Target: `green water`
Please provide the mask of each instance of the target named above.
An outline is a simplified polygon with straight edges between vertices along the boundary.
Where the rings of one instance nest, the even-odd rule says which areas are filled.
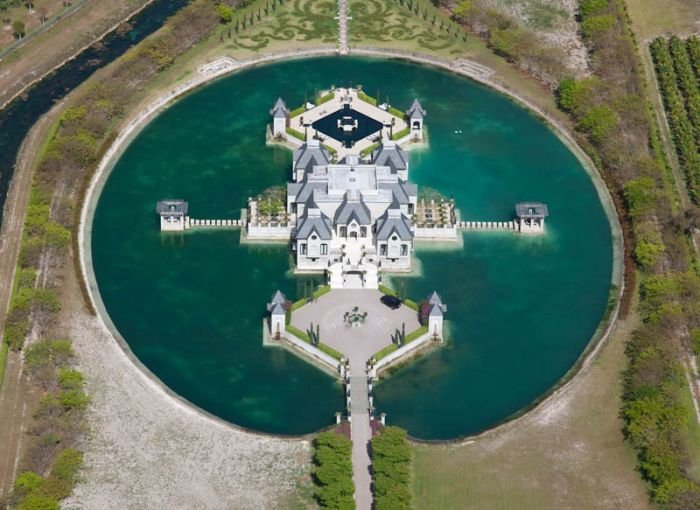
[[[454,194],[463,219],[509,220],[515,201],[534,200],[548,202],[551,214],[544,237],[527,237],[504,233],[465,233],[463,251],[418,250],[422,276],[393,279],[417,299],[436,288],[447,304],[452,338],[450,344],[376,386],[375,406],[388,414],[388,422],[406,427],[412,435],[424,438],[449,438],[480,431],[524,407],[550,388],[575,363],[603,316],[610,286],[612,255],[610,230],[593,185],[576,159],[541,122],[500,95],[467,80],[440,71],[401,62],[347,58],[324,58],[289,62],[252,69],[214,83],[181,100],[153,121],[128,148],[111,174],[96,208],[92,244],[94,265],[100,292],[114,323],[141,361],[172,389],[199,406],[233,423],[267,432],[294,434],[309,432],[332,423],[334,413],[343,409],[343,390],[331,377],[280,349],[262,347],[261,324],[267,299],[278,286],[291,297],[301,295],[304,282],[289,275],[289,255],[284,247],[239,245],[239,232],[193,232],[171,235],[160,234],[154,208],[158,198],[186,198],[193,218],[237,217],[248,196],[289,178],[291,152],[263,145],[269,107],[280,94],[292,108],[323,87],[361,83],[367,92],[389,98],[393,104],[405,109],[416,96],[426,109],[431,148],[411,154],[411,181]]]

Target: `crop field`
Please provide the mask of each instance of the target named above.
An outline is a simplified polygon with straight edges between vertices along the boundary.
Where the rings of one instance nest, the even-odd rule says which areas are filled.
[[[651,43],[650,48],[655,67],[657,78],[665,109],[666,116],[676,150],[691,197],[697,204],[700,200],[700,40],[696,37],[690,37],[686,41],[674,36],[669,39],[659,37]]]

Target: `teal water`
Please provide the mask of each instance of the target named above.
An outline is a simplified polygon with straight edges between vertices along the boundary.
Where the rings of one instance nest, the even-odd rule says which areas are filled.
[[[161,114],[134,140],[117,163],[98,202],[93,228],[92,252],[99,289],[111,318],[138,358],[174,391],[206,410],[236,424],[267,432],[297,434],[314,431],[333,422],[333,414],[343,409],[342,389],[332,378],[283,350],[261,346],[261,324],[267,299],[278,286],[291,297],[301,295],[307,282],[289,275],[289,255],[284,247],[239,245],[239,232],[191,232],[166,236],[159,232],[154,207],[159,198],[186,198],[193,218],[237,217],[248,196],[289,178],[291,152],[263,145],[269,107],[280,94],[293,107],[328,85],[360,85],[405,109],[416,96],[427,110],[430,148],[411,153],[411,181],[453,194],[464,219],[507,220],[516,201],[533,200],[548,202],[551,214],[544,237],[524,237],[506,233],[465,233],[463,250],[418,249],[422,275],[392,279],[416,299],[438,289],[447,305],[452,339],[449,344],[376,386],[375,403],[379,412],[387,412],[389,423],[406,427],[413,436],[432,439],[447,438],[478,432],[517,412],[548,390],[575,363],[602,318],[610,289],[612,254],[610,229],[592,183],[577,160],[544,124],[499,94],[458,76],[404,62],[350,58],[320,58],[276,64],[241,72],[196,91]]]

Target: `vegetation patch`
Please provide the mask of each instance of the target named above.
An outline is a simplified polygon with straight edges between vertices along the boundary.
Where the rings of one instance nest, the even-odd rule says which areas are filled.
[[[316,486],[314,493],[315,498],[322,508],[337,509],[354,509],[355,505],[353,497],[355,488],[352,478],[352,442],[346,437],[333,431],[319,433],[313,442],[314,450],[313,459],[315,464],[313,472],[314,481]]]
[[[371,450],[375,506],[376,510],[407,510],[411,508],[412,495],[410,489],[412,454],[406,431],[398,427],[390,426],[382,429],[381,433],[371,440]]]

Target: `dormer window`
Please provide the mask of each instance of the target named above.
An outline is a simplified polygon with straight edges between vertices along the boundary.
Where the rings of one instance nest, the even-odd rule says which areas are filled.
[[[391,238],[392,241],[397,241],[398,239],[399,238],[395,235],[394,234]]]
[[[318,239],[317,234],[316,236],[315,234],[311,236],[311,240],[316,240]]]

